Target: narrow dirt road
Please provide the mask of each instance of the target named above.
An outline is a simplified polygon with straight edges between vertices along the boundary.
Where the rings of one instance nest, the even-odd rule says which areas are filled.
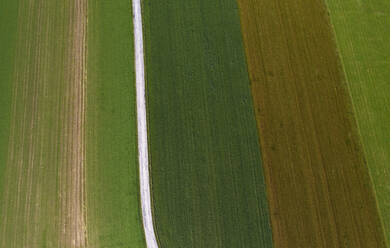
[[[144,62],[143,33],[142,28],[142,14],[140,0],[133,0],[133,17],[134,31],[135,53],[136,79],[137,110],[138,147],[139,155],[139,168],[141,201],[142,211],[142,216],[145,235],[147,246],[149,248],[156,248],[158,247],[153,225],[151,205],[151,195],[150,191],[148,151],[146,111],[145,86],[145,82],[144,71],[145,73]]]

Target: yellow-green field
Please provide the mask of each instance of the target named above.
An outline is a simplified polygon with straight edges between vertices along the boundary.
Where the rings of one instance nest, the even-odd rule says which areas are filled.
[[[349,0],[344,1],[326,0],[334,29],[339,51],[353,103],[368,165],[374,186],[378,204],[388,243],[390,240],[390,120],[390,14],[390,1],[372,0],[358,2]]]

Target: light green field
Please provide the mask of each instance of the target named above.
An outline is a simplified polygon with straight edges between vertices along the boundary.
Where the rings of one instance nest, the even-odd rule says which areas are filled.
[[[351,94],[368,164],[376,193],[378,204],[388,241],[390,240],[390,120],[390,2],[379,0],[356,1],[350,0],[341,1],[337,0],[326,0],[335,31],[337,43]]]
[[[88,82],[87,93],[87,179],[88,211],[88,239],[90,247],[145,247],[144,235],[141,219],[138,177],[137,143],[136,130],[136,117],[133,44],[131,1],[121,0],[113,2],[109,1],[89,0],[88,23]]]
[[[236,0],[211,1],[207,0],[167,0],[165,1],[144,1],[144,32],[146,47],[146,65],[149,129],[149,139],[154,220],[159,242],[162,248],[219,247],[272,247],[272,239],[257,131],[241,34],[239,15]]]

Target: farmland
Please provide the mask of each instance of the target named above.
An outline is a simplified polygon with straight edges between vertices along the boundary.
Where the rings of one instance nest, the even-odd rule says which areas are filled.
[[[374,186],[380,211],[388,241],[390,241],[390,135],[389,129],[390,125],[390,45],[389,41],[390,29],[390,3],[386,1],[373,0],[363,1],[358,4],[352,1],[343,1],[327,0],[330,14],[336,36],[337,42],[354,106],[360,132],[363,141],[364,149]]]
[[[87,114],[87,179],[88,201],[88,238],[90,247],[145,247],[144,236],[141,219],[138,179],[138,174],[136,118],[133,47],[131,13],[131,1],[117,1],[113,2],[89,0],[88,23],[88,91]]]
[[[136,137],[135,96],[131,11],[131,3],[127,1],[116,1],[114,5],[96,1],[77,0],[60,2],[36,0],[1,1],[1,42],[2,56],[0,72],[1,83],[0,156],[0,247],[39,247],[146,247],[140,215]]]
[[[328,20],[326,7],[324,1],[281,1],[239,0],[242,28],[246,51],[250,78],[260,136],[275,247],[386,247],[374,195],[353,113],[348,90],[336,50],[332,31]]]
[[[390,2],[378,0],[357,1],[347,0],[217,0],[120,0],[112,1],[90,0],[51,1],[41,0],[0,0],[0,248],[159,248],[203,248],[370,247],[381,248],[390,246],[390,41]]]
[[[195,1],[168,0],[143,2],[144,30],[146,53],[146,65],[148,122],[152,192],[155,226],[161,247],[272,247],[272,241],[260,152],[243,46],[237,4],[234,0],[214,1],[203,0]]]
[[[13,16],[18,24],[8,31],[17,33],[14,40],[15,48],[13,52],[14,58],[9,86],[12,91],[12,97],[8,111],[10,115],[9,141],[7,149],[3,181],[1,194],[2,200],[0,235],[0,247],[78,247],[85,244],[85,217],[83,208],[85,193],[83,185],[84,177],[84,117],[83,110],[85,97],[84,92],[85,48],[86,26],[85,1],[75,1],[59,4],[42,1],[20,1],[17,15]]]
[[[2,50],[2,58],[0,61],[0,185],[3,185],[4,176],[8,147],[8,141],[10,125],[11,113],[10,113],[12,97],[12,80],[14,64],[14,58],[17,30],[18,2],[16,1],[0,1],[0,34],[6,33],[9,35],[0,35],[0,46]],[[2,202],[2,195],[0,192],[0,202]],[[0,214],[2,210],[2,204],[0,204]]]

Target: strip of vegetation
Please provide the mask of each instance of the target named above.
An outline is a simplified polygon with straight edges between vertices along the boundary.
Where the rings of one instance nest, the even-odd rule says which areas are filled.
[[[390,44],[389,40],[390,34],[390,1],[372,0],[358,2],[349,0],[345,1],[326,0],[335,32],[338,46],[346,75],[348,85],[350,90],[367,160],[376,193],[378,204],[388,241],[390,241],[390,113]]]
[[[88,243],[90,247],[145,247],[145,243],[141,217],[138,172],[135,91],[134,61],[131,1],[126,0],[112,1],[89,0],[88,25],[88,58],[87,117],[87,179]]]

